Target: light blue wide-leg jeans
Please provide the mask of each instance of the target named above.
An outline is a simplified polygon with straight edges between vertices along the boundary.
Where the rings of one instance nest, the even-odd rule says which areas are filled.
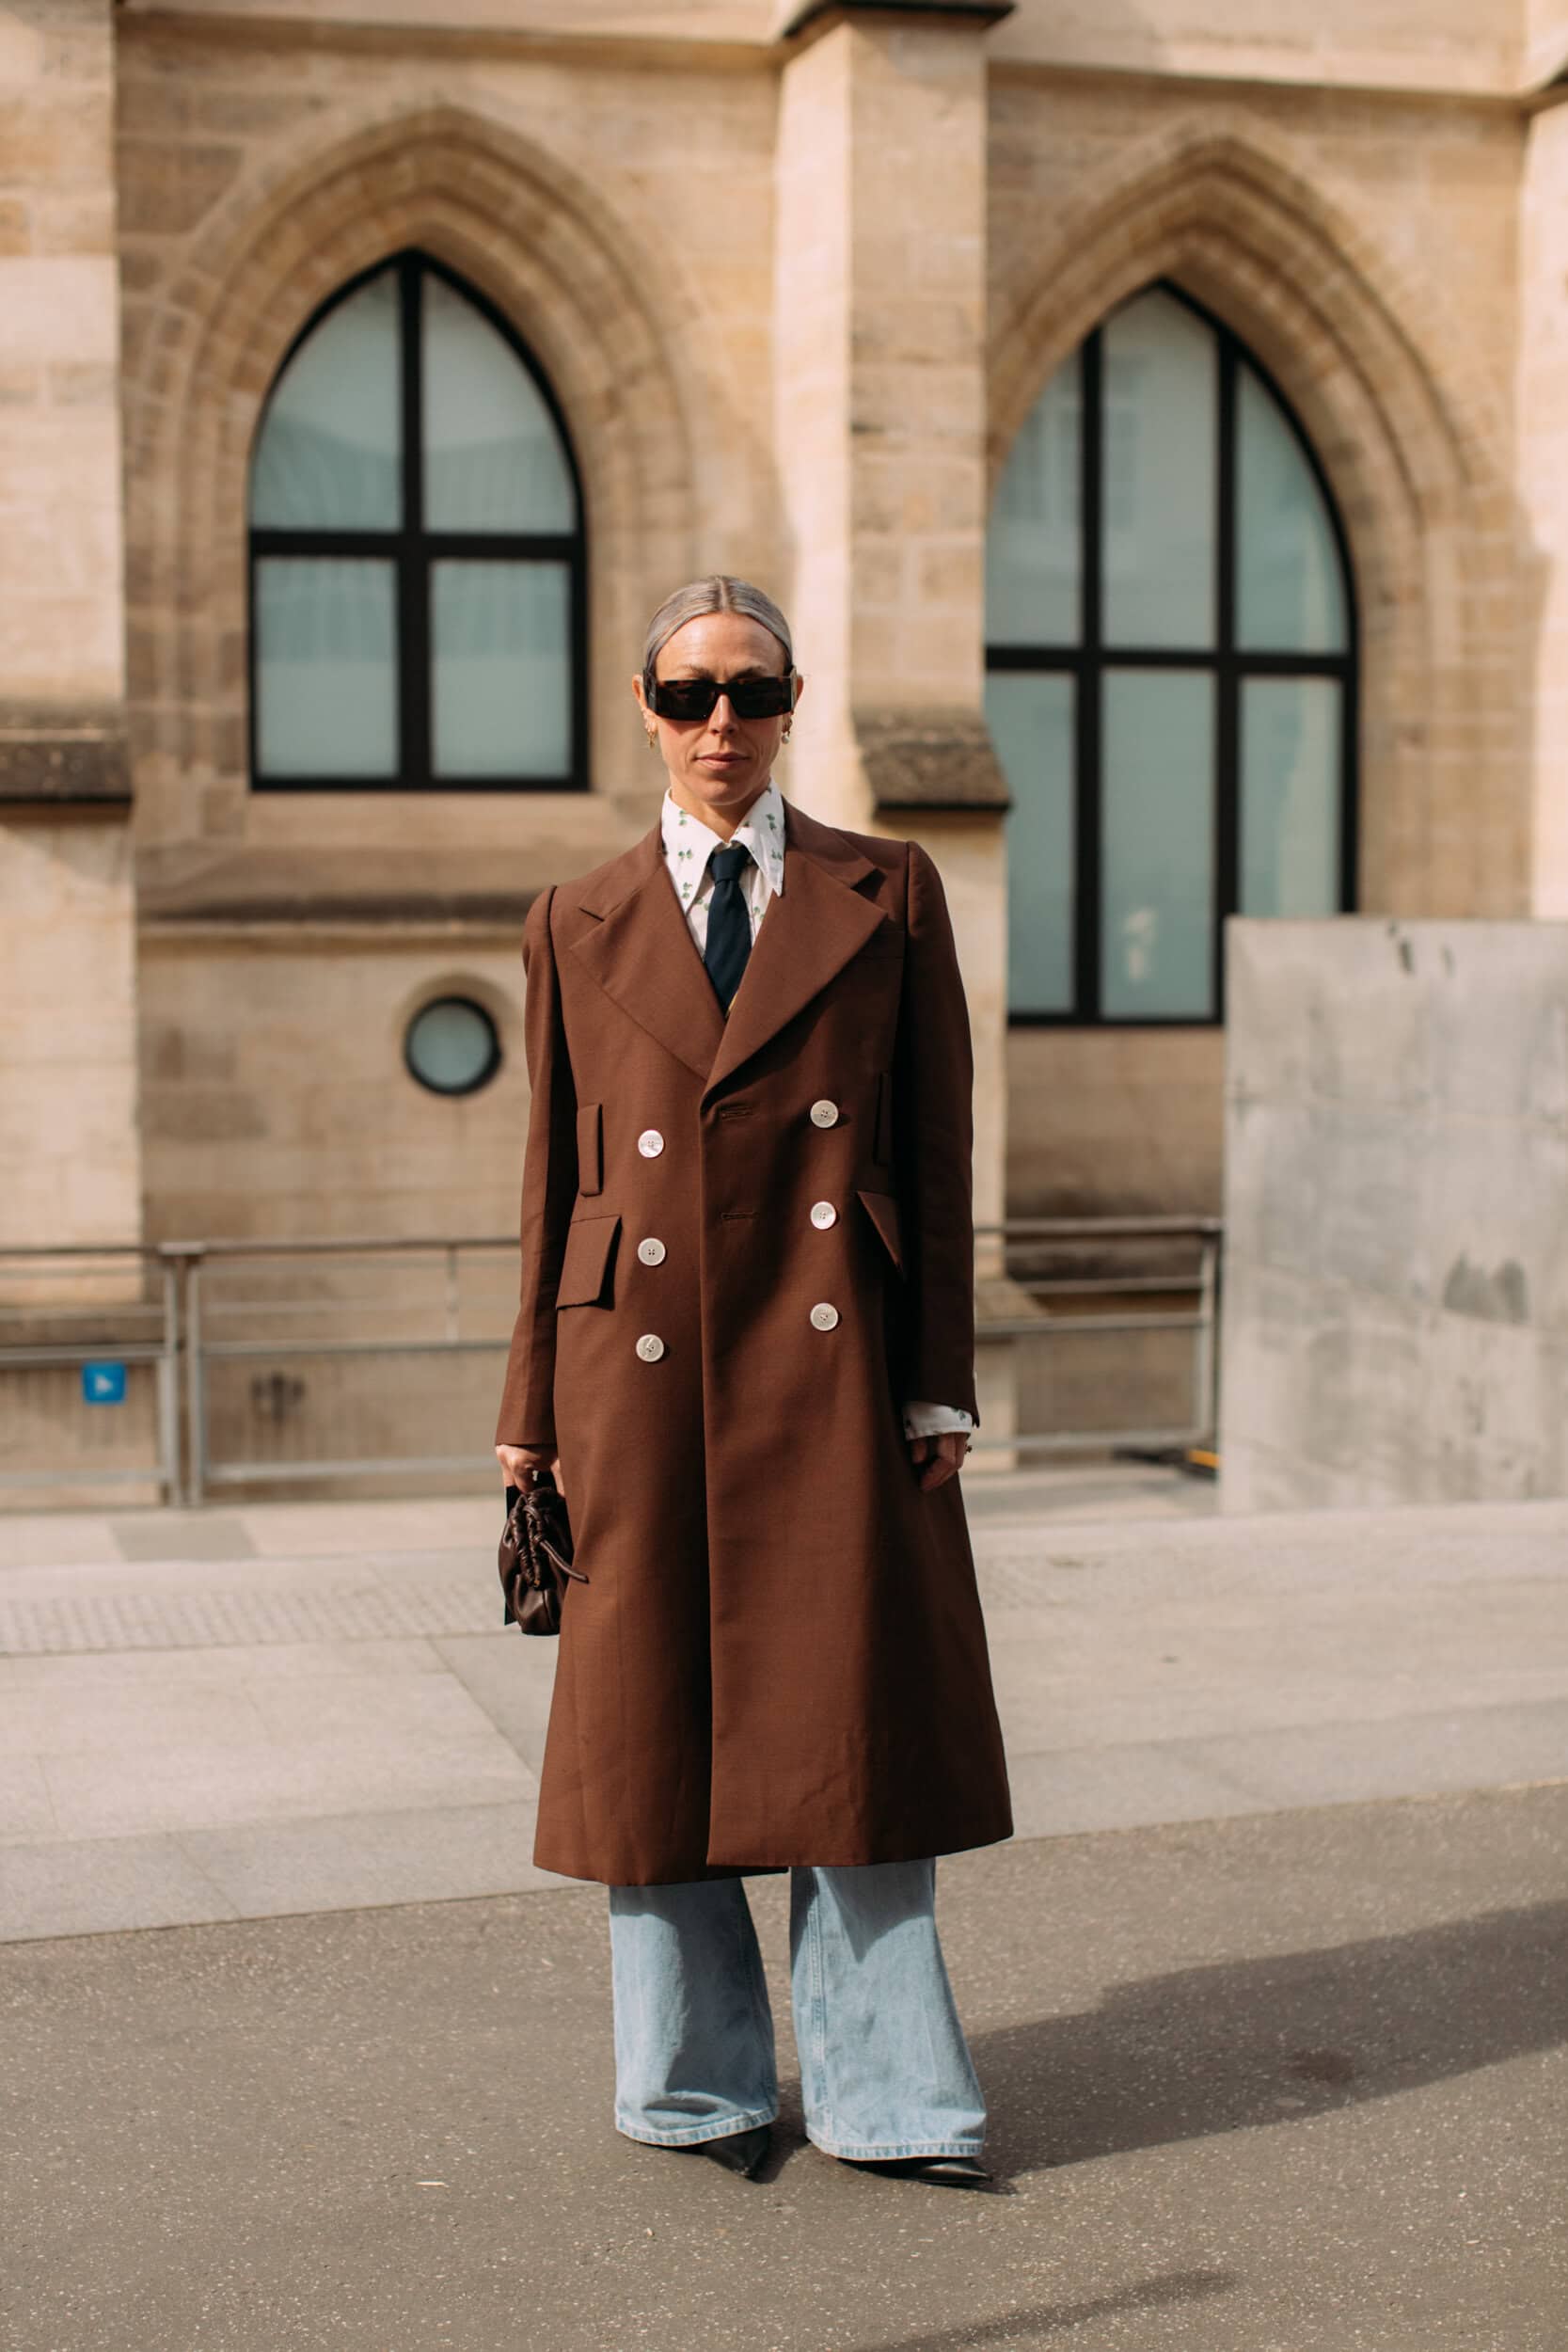
[[[936,1928],[934,1859],[854,1867],[797,1867],[790,1871],[791,1991],[807,2133],[816,2146],[836,2156],[883,2158],[922,2154],[978,2154],[985,2139],[985,2106],[958,2018]],[[634,2139],[662,2146],[689,2146],[770,2122],[778,2115],[773,2025],[758,1943],[743,1883],[739,1879],[610,1888],[617,2128]]]

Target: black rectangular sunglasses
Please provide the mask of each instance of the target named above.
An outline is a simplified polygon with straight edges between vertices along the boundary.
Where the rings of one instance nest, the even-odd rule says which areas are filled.
[[[792,669],[782,675],[767,675],[723,681],[700,676],[660,681],[645,680],[644,691],[650,707],[657,715],[673,721],[699,721],[710,717],[721,693],[727,695],[737,719],[757,719],[787,715],[794,707],[795,675]]]

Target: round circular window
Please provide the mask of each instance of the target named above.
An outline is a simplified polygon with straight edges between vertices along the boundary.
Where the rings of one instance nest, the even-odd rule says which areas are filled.
[[[478,1090],[494,1076],[501,1058],[499,1040],[492,1018],[481,1006],[467,998],[443,997],[427,1004],[411,1020],[404,1038],[404,1056],[409,1072],[423,1087],[441,1095],[459,1096]]]

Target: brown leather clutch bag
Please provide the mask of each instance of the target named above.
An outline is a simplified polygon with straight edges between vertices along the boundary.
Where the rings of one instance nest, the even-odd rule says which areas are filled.
[[[540,1470],[526,1488],[505,1488],[506,1518],[499,1549],[499,1570],[505,1601],[503,1624],[517,1624],[524,1634],[546,1636],[559,1634],[562,1599],[569,1581],[589,1581],[585,1574],[573,1565],[573,1544],[565,1501],[548,1470]]]

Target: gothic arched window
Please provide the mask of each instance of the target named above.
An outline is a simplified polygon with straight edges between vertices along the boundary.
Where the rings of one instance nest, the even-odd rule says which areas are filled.
[[[568,788],[585,784],[585,592],[581,498],[574,459],[554,399],[539,370],[501,316],[437,262],[409,251],[360,277],[329,299],[295,341],[270,392],[254,447],[250,475],[251,776],[257,787],[422,789]]]
[[[1011,450],[990,516],[987,563],[988,717],[1014,800],[1008,821],[1010,1015],[1021,1022],[1207,1022],[1222,1018],[1222,927],[1226,914],[1324,915],[1353,903],[1356,682],[1354,596],[1342,530],[1316,459],[1284,401],[1234,336],[1170,287],[1156,286],[1118,309],[1047,384]]]

